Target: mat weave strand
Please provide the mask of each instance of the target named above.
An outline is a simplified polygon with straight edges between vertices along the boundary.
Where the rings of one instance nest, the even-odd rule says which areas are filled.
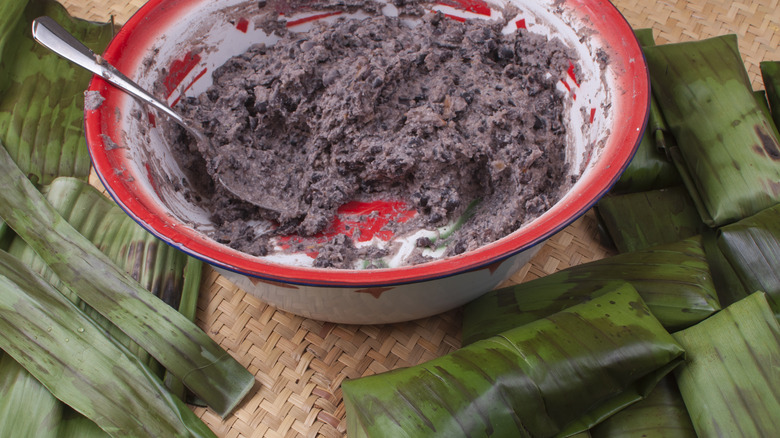
[[[460,316],[457,310],[413,322],[379,326],[339,325],[306,319],[275,309],[246,294],[208,268],[199,301],[198,324],[256,376],[259,383],[243,405],[232,415],[223,420],[206,408],[195,408],[195,412],[221,437],[340,437],[345,435],[345,414],[340,387],[343,380],[417,364],[448,353],[460,346]],[[740,49],[755,89],[762,89],[758,63],[764,60],[780,60],[780,0],[740,1],[711,0],[691,2],[687,1],[617,0],[615,4],[634,28],[653,28],[657,43],[681,42],[732,33],[739,35]],[[555,272],[566,267],[602,258],[611,254],[611,250],[600,244],[594,216],[590,212],[550,239],[530,263],[518,271],[506,284],[523,282]],[[107,21],[113,16],[116,23],[122,24],[145,2],[134,0],[124,3],[84,0],[63,0],[72,15],[95,21]]]

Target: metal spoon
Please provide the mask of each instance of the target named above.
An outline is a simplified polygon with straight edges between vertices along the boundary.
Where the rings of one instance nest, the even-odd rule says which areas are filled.
[[[32,35],[36,41],[64,58],[103,78],[138,99],[163,112],[195,138],[197,142],[205,146],[205,150],[214,150],[211,142],[205,134],[191,125],[180,115],[126,76],[101,57],[93,52],[50,17],[44,16],[34,20],[32,24]],[[217,175],[215,177],[221,185],[238,198],[265,209],[273,211],[280,211],[290,202],[285,202],[278,197],[270,195],[265,191],[257,189],[257,185],[244,175]]]
[[[163,112],[182,127],[199,141],[209,142],[208,138],[200,131],[190,125],[176,112],[123,74],[112,65],[93,52],[50,17],[44,16],[34,20],[32,24],[32,36],[36,41],[64,58],[101,77],[135,97]]]

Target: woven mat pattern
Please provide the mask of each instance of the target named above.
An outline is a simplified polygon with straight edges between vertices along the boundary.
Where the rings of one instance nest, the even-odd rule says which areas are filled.
[[[276,309],[243,292],[208,268],[199,302],[198,324],[256,376],[258,382],[245,403],[234,414],[223,420],[206,408],[195,408],[196,413],[221,437],[342,437],[345,432],[345,414],[340,387],[343,380],[417,364],[448,353],[460,346],[460,315],[458,310],[412,322],[379,326],[336,325],[299,317]],[[780,60],[780,0],[766,0],[733,2],[725,0],[690,1],[615,0],[615,4],[634,28],[652,27],[658,43],[686,41],[733,33],[739,36],[741,51],[755,88],[762,89],[758,65],[761,60]],[[550,274],[564,268],[612,255],[611,250],[600,244],[595,217],[590,212],[549,240],[530,263],[518,271],[506,284],[518,283]],[[124,23],[145,1],[137,0],[120,3],[91,0],[63,0],[72,15],[95,21],[107,21],[113,16],[117,24]]]

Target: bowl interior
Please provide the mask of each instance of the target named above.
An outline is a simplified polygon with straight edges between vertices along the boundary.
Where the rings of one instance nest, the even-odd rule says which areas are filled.
[[[484,266],[533,246],[569,224],[593,205],[613,184],[632,157],[644,129],[649,99],[649,85],[643,56],[628,24],[609,2],[576,0],[512,0],[489,2],[478,0],[448,0],[427,5],[457,20],[495,20],[509,18],[503,32],[513,32],[520,28],[547,36],[556,36],[576,53],[580,61],[571,67],[557,87],[566,94],[568,128],[567,158],[579,182],[547,212],[506,237],[472,252],[419,265],[367,271],[317,269],[306,266],[310,259],[305,253],[256,257],[239,252],[208,238],[204,232],[213,227],[208,212],[188,200],[179,188],[186,177],[174,159],[158,127],[157,115],[98,77],[93,80],[89,90],[99,92],[106,99],[100,107],[85,111],[87,139],[95,169],[110,194],[129,215],[164,241],[221,268],[268,279],[319,285],[374,285],[425,280]],[[331,22],[348,15],[363,16],[367,13],[287,8],[282,16],[270,7],[259,8],[257,1],[231,0],[151,0],[125,25],[103,56],[136,81],[174,106],[183,95],[196,96],[208,88],[213,70],[257,42],[272,44],[279,38],[258,27],[259,19],[265,14],[279,15],[290,31],[308,31],[315,21]],[[340,210],[340,219],[347,222],[367,208],[386,209],[389,215],[404,214],[404,206],[351,204]],[[389,3],[381,3],[382,14],[398,15],[396,8]],[[355,222],[353,226],[377,226]]]

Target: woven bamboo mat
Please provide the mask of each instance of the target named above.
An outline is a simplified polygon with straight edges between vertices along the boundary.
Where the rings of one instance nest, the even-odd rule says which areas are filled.
[[[339,386],[343,380],[417,364],[448,353],[460,346],[460,316],[458,310],[413,322],[379,326],[339,325],[306,319],[275,309],[246,294],[209,269],[205,278],[199,303],[198,324],[256,376],[259,383],[243,405],[231,416],[223,420],[206,408],[195,408],[196,413],[221,437],[343,436],[345,431],[345,413]],[[658,43],[685,41],[732,33],[739,35],[741,51],[755,88],[762,89],[758,65],[761,60],[780,60],[780,0],[766,0],[734,2],[725,0],[689,1],[615,0],[615,4],[634,28],[652,27]],[[530,263],[518,271],[506,284],[517,283],[540,277],[570,266],[602,258],[612,253],[599,242],[594,215],[590,212],[551,238]],[[114,2],[86,0],[63,0],[72,15],[96,21],[108,21],[112,15],[117,23],[124,23],[145,1]]]

